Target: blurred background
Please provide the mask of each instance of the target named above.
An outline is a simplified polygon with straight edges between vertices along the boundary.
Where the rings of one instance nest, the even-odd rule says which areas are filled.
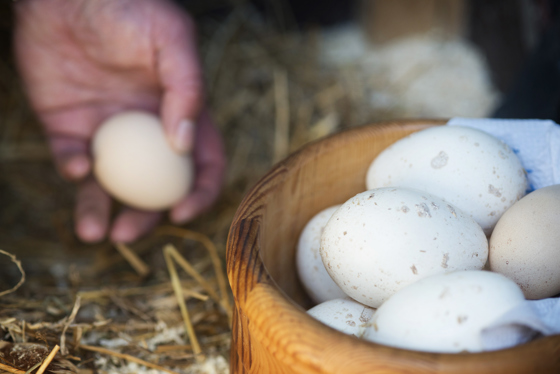
[[[560,82],[557,64],[560,49],[556,2],[544,0],[346,0],[182,0],[181,4],[192,14],[198,25],[200,54],[204,69],[209,105],[226,141],[228,160],[227,178],[221,198],[212,210],[184,227],[208,236],[215,243],[223,260],[229,224],[245,192],[277,162],[309,142],[350,127],[391,119],[470,117],[557,118]],[[11,54],[12,19],[10,2],[4,0],[0,8],[0,248],[18,256],[27,274],[26,282],[17,293],[0,300],[0,317],[18,316],[30,320],[55,320],[69,312],[76,290],[123,286],[141,286],[168,277],[160,247],[165,243],[172,241],[203,273],[211,268],[205,251],[191,242],[180,239],[151,235],[130,246],[152,267],[151,278],[139,277],[109,242],[85,246],[73,234],[73,211],[74,187],[56,174],[41,130],[25,99]],[[227,359],[227,324],[215,316],[202,318],[197,330],[209,334],[223,334],[224,340],[214,349]],[[6,258],[0,258],[0,289],[9,289],[19,280],[19,270]],[[113,320],[134,317],[129,310],[112,302],[106,302],[97,312],[112,313]],[[147,313],[152,309],[138,301],[134,306]],[[37,300],[36,307],[22,305],[21,300]]]

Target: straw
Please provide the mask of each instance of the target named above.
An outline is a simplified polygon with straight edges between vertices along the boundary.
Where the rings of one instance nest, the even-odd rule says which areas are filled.
[[[138,257],[138,255],[133,251],[124,243],[116,243],[115,246],[121,254],[141,277],[144,277],[150,273],[150,269],[148,265]]]
[[[288,80],[286,71],[281,69],[274,69],[274,82],[275,114],[275,130],[274,155],[273,162],[275,163],[286,157],[288,155],[290,142],[289,137],[290,111],[289,103]]]
[[[168,245],[164,249],[164,253],[165,259],[171,279],[176,297],[180,308],[183,320],[185,325],[185,329],[188,335],[193,348],[193,352],[198,358],[201,352],[201,349],[199,344],[191,322],[187,307],[183,296],[179,278],[177,274],[176,269],[173,263],[172,257],[170,252],[173,248]]]
[[[51,363],[54,358],[56,354],[59,350],[60,349],[59,345],[56,345],[52,350],[47,357],[43,362],[37,371],[37,373],[35,374],[43,374],[46,369],[50,363]]]
[[[60,342],[61,352],[64,356],[68,354],[68,350],[66,346],[66,332],[69,327],[74,321],[80,307],[81,301],[81,299],[79,295],[76,299],[74,306],[70,315],[67,321],[64,325],[61,335]]]
[[[22,267],[21,263],[14,255],[2,250],[0,250],[0,254],[3,254],[9,257],[10,257],[11,261],[16,264],[17,267],[21,274],[21,277],[17,284],[13,287],[11,289],[0,292],[0,297],[11,293],[16,291],[24,283],[26,278],[25,276],[25,272]]]
[[[165,226],[157,229],[156,231],[156,235],[168,235],[177,236],[186,239],[194,240],[202,243],[207,250],[212,260],[216,277],[217,278],[220,294],[220,302],[231,321],[232,312],[232,308],[229,300],[227,283],[225,274],[221,264],[221,261],[214,243],[206,236],[200,233],[193,231],[176,227]]]
[[[26,372],[22,370],[11,367],[11,366],[0,363],[0,369],[10,373],[19,374],[26,374]]]
[[[128,361],[137,363],[156,370],[160,370],[170,374],[180,374],[175,371],[166,368],[143,360],[130,355],[124,354],[107,349],[104,348],[80,344],[79,348],[90,351],[100,353],[127,360]]]

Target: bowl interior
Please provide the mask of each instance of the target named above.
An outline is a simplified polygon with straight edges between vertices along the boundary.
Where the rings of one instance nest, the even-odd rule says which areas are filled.
[[[442,123],[442,121],[410,121],[405,123],[397,122],[370,125],[350,130],[312,144],[289,158],[275,168],[272,173],[279,180],[267,194],[261,223],[260,252],[265,267],[280,289],[284,291],[288,297],[304,308],[308,308],[313,305],[299,282],[295,267],[295,250],[300,233],[307,222],[319,211],[336,204],[341,204],[356,194],[365,191],[365,178],[368,167],[377,155],[391,144],[413,132]]]

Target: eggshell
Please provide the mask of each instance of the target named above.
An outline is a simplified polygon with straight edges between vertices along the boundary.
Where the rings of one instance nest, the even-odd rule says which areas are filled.
[[[101,124],[93,137],[92,150],[94,161],[94,173],[97,179],[104,189],[115,198],[128,205],[143,210],[163,210],[171,207],[183,198],[189,191],[193,182],[194,170],[192,159],[189,155],[180,155],[172,149],[165,135],[160,120],[152,114],[135,111],[118,113]]]
[[[366,183],[367,189],[392,186],[399,186],[419,189],[436,195],[464,211],[476,220],[488,236],[499,218],[505,211],[525,194],[527,183],[524,170],[518,158],[506,144],[490,135],[475,129],[457,126],[439,126],[417,132],[398,141],[381,153],[372,163],[367,172]]]
[[[402,289],[385,302],[377,311],[373,318],[371,326],[364,334],[364,339],[378,343],[401,348],[432,352],[453,353],[466,351],[471,352],[479,352],[483,350],[481,332],[508,311],[524,301],[523,293],[514,282],[499,274],[485,271],[466,271],[428,277]]]
[[[320,240],[325,226],[332,215],[341,205],[336,205],[320,212],[311,219],[304,228],[299,239],[296,251],[296,266],[299,278],[311,299],[317,303],[321,303],[328,300],[347,297],[347,296],[335,283],[327,272],[321,258],[320,251]]]
[[[503,274],[517,283],[528,299],[538,299],[550,297],[560,294],[560,184],[539,189],[529,194],[513,205],[499,220],[490,239],[490,248],[489,261],[491,270]]]
[[[482,268],[487,260],[488,250],[487,239],[479,225],[470,217],[457,208],[437,197],[422,191],[404,188],[381,188],[360,193],[343,204],[333,215],[325,227],[321,243],[321,256],[329,274],[341,289],[352,298],[366,305],[376,308],[401,288],[426,276],[460,270],[477,270]]]
[[[330,327],[349,335],[354,335],[358,337],[362,337],[366,329],[370,325],[375,309],[363,305],[347,297],[345,298],[335,299],[324,302],[308,310],[307,313],[316,319]]]

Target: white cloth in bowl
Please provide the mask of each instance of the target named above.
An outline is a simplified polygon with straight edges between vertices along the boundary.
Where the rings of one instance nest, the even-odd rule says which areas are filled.
[[[526,120],[504,119],[486,119],[454,118],[449,121],[448,125],[472,127],[488,133],[505,142],[517,155],[526,171],[531,191],[540,188],[555,184],[560,184],[560,126],[551,120]]]
[[[550,298],[539,300],[528,300],[522,303],[505,314],[492,324],[482,331],[481,335],[483,346],[485,350],[496,350],[510,347],[527,342],[537,337],[560,334],[560,298]]]

